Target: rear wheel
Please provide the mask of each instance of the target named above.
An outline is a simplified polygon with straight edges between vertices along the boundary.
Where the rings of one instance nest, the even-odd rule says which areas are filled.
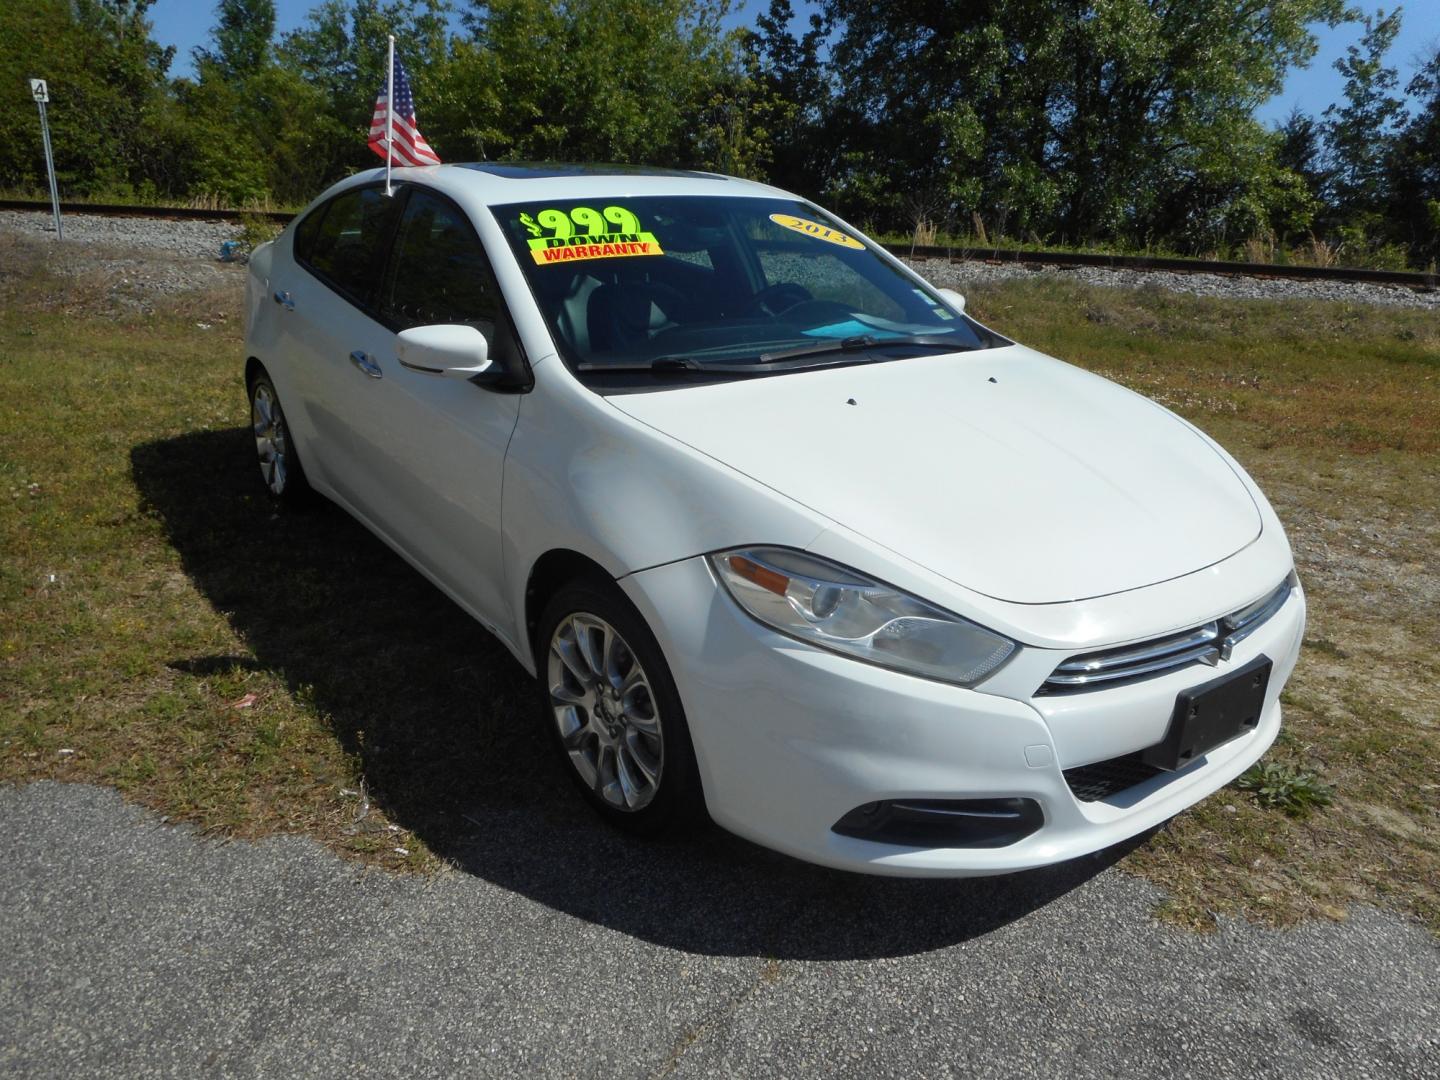
[[[250,383],[249,391],[252,429],[262,481],[273,498],[286,503],[298,502],[308,494],[309,488],[277,393],[269,376],[262,370]]]
[[[569,774],[601,816],[615,826],[635,833],[654,834],[682,828],[700,817],[703,802],[690,738],[679,696],[658,644],[638,613],[612,582],[583,580],[564,586],[546,606],[536,636],[543,723]]]

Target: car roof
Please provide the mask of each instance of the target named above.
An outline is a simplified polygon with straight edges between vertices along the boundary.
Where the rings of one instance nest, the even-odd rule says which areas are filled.
[[[478,162],[395,168],[392,173],[394,181],[415,180],[467,201],[496,205],[551,199],[559,200],[652,195],[717,195],[796,198],[788,192],[760,183],[714,173],[637,166],[602,164],[506,162]],[[344,186],[384,179],[384,167],[350,177]]]

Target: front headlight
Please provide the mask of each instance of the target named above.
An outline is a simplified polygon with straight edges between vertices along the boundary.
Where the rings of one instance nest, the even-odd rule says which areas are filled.
[[[759,621],[797,639],[862,660],[918,676],[970,686],[998,668],[1015,650],[1014,642],[919,599],[838,564],[789,549],[758,547],[717,553],[708,557],[722,584],[739,605]]]

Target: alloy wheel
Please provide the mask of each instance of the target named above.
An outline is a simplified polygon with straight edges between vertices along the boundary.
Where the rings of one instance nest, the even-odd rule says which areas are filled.
[[[283,414],[273,390],[266,382],[257,382],[252,394],[252,425],[262,477],[268,489],[276,496],[284,494],[288,474],[288,435]]]
[[[577,611],[561,620],[551,638],[548,657],[547,680],[550,704],[561,742],[572,764],[590,789],[606,804],[620,811],[639,811],[651,803],[660,785],[664,760],[663,732],[649,677],[632,649],[615,628],[598,616]]]

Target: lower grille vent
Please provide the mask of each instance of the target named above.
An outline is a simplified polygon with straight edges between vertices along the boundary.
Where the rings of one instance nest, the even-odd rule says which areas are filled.
[[[1162,770],[1144,762],[1140,751],[1127,755],[1066,770],[1063,775],[1076,799],[1083,802],[1094,802],[1103,800],[1144,782],[1159,774]]]

